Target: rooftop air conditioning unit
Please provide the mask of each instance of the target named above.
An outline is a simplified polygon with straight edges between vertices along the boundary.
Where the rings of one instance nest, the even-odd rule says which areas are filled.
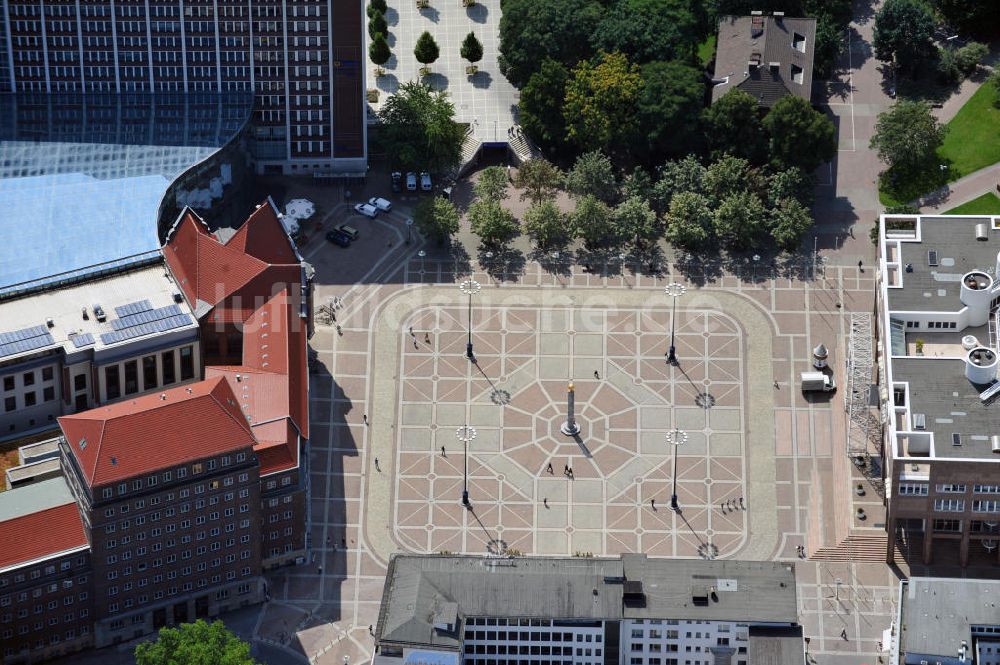
[[[978,223],[975,227],[976,240],[981,241],[988,241],[987,227],[985,223]]]
[[[924,430],[926,427],[925,414],[921,413],[913,414],[913,425],[914,429],[920,430]]]

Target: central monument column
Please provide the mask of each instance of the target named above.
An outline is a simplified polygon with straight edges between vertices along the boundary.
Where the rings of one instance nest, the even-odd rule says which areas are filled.
[[[577,436],[580,432],[580,428],[575,419],[575,395],[574,386],[571,381],[568,386],[568,407],[567,418],[559,430],[566,436]]]

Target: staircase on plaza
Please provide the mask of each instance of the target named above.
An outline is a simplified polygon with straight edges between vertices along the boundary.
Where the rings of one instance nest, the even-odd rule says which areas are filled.
[[[888,537],[885,532],[873,532],[871,533],[853,533],[844,540],[833,546],[821,547],[814,552],[810,552],[808,558],[812,560],[858,562],[885,563]],[[904,560],[904,556],[897,544],[896,551],[896,557],[898,561]]]

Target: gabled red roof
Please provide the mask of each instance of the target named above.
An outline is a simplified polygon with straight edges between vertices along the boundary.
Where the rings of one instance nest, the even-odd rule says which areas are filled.
[[[60,418],[60,425],[86,480],[91,487],[103,485],[196,459],[207,457],[253,445],[256,441],[227,380],[215,378]]]
[[[299,260],[287,234],[277,215],[272,203],[268,200],[254,211],[245,223],[226,244],[269,264],[297,264]]]
[[[75,501],[66,504],[39,511],[0,522],[0,539],[3,543],[0,553],[0,569],[24,563],[88,545],[87,539],[79,509]]]

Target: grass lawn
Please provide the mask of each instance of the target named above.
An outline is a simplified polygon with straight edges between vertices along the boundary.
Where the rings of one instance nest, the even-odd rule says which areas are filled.
[[[990,191],[983,195],[945,212],[944,214],[969,215],[981,214],[1000,215],[1000,197]]]
[[[948,129],[944,143],[937,153],[950,164],[948,175],[949,181],[954,181],[977,170],[1000,161],[1000,110],[993,105],[997,92],[996,87],[987,80],[975,93],[948,124]]]
[[[716,36],[714,33],[707,37],[705,41],[698,45],[697,54],[702,66],[707,66],[709,62],[711,62],[715,54]]]

